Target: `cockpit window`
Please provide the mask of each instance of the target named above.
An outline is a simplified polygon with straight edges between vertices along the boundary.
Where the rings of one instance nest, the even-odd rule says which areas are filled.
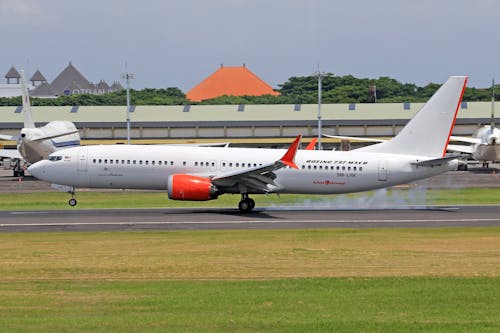
[[[48,160],[53,162],[57,161],[60,161],[62,158],[62,156],[49,156]]]

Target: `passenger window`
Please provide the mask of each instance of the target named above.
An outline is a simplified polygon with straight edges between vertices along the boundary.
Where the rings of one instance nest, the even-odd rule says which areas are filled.
[[[361,172],[363,170],[362,167],[359,167],[359,171]]]
[[[96,159],[93,159],[93,163],[95,164],[96,163]]]
[[[106,160],[105,158],[104,163],[107,164],[107,159]]]

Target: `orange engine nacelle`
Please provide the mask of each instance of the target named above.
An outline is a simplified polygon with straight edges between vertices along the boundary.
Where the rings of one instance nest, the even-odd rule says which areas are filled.
[[[218,198],[218,191],[216,186],[212,183],[210,179],[186,174],[175,174],[168,177],[168,198],[175,200],[204,201]]]

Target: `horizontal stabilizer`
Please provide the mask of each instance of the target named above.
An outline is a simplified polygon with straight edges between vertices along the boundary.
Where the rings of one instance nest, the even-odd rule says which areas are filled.
[[[480,144],[482,143],[482,140],[479,138],[469,137],[451,136],[450,137],[450,141],[465,142],[465,143]]]
[[[17,136],[6,135],[0,134],[0,139],[3,140],[14,141],[18,141],[19,137]]]
[[[364,141],[365,142],[376,142],[380,143],[388,141],[388,140],[374,138],[358,137],[345,136],[329,135],[323,134],[323,136],[330,138],[334,138],[344,140]]]
[[[448,151],[460,152],[463,153],[472,154],[473,147],[472,146],[454,145],[448,145],[447,150],[448,148]]]
[[[458,156],[449,156],[441,158],[440,158],[422,161],[415,163],[416,166],[430,167],[439,166],[448,162],[449,161],[453,160],[458,158]]]

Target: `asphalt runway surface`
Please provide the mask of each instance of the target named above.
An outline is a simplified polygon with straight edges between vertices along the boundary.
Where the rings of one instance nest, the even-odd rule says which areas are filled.
[[[493,226],[500,227],[500,204],[483,206],[415,207],[411,209],[327,210],[311,210],[293,207],[258,209],[250,213],[242,214],[235,209],[114,209],[70,210],[12,211],[0,211],[0,232],[43,231],[115,231],[138,230],[208,230],[253,229],[293,229],[316,228],[413,228],[446,227],[482,227]]]

